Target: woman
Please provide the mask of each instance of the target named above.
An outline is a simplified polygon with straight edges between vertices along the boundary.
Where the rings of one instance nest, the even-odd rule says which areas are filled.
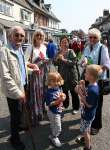
[[[32,75],[31,73],[30,78],[29,85],[30,93],[29,98],[30,96],[29,103],[29,104],[31,108],[31,113],[33,120],[32,120],[35,126],[36,124],[36,119],[37,117],[38,121],[42,120],[43,115],[44,101],[44,95],[46,75],[47,70],[46,69],[46,45],[45,47],[44,42],[45,36],[42,30],[38,30],[34,32],[32,42],[32,52],[31,52],[29,60],[28,67],[32,69]]]
[[[64,106],[66,109],[69,105],[69,94],[68,92],[70,91],[72,98],[72,104],[73,110],[73,114],[77,113],[77,112],[79,109],[79,100],[78,96],[75,92],[74,89],[77,84],[78,80],[78,76],[76,64],[77,64],[77,61],[76,56],[73,50],[69,49],[69,41],[67,37],[65,36],[61,38],[60,43],[60,50],[56,58],[55,62],[58,67],[58,71],[61,75],[64,80],[64,85],[62,87],[63,91],[66,95],[66,100],[64,102]]]
[[[90,29],[88,33],[89,41],[89,45],[85,48],[84,53],[84,57],[83,66],[87,65],[88,64],[98,64],[99,58],[99,53],[100,49],[102,49],[101,52],[101,61],[99,65],[101,65],[103,70],[103,73],[100,78],[102,80],[107,78],[106,74],[106,70],[109,69],[110,69],[110,60],[107,47],[100,43],[101,35],[100,31],[98,29],[92,28],[94,29]],[[92,134],[94,135],[97,134],[102,127],[102,112],[103,100],[103,96],[104,95],[100,94],[100,98],[99,100],[97,109],[95,119],[92,124],[91,133]]]

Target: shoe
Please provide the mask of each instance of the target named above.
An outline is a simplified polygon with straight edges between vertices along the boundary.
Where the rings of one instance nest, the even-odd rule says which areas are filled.
[[[30,130],[29,129],[28,127],[19,127],[19,132],[26,131]]]
[[[78,113],[80,111],[76,110],[73,110],[72,113],[74,115]]]
[[[55,138],[50,135],[49,138],[53,145],[57,147],[61,147],[62,145],[58,137]]]
[[[77,137],[75,141],[79,144],[85,144],[85,140],[84,137],[78,136],[80,137]]]
[[[11,138],[9,139],[12,146],[14,150],[24,150],[25,149],[25,145],[21,142],[19,138],[17,139],[18,138],[15,139]]]
[[[93,135],[97,135],[99,133],[99,129],[97,129],[91,128],[91,130],[90,134]]]

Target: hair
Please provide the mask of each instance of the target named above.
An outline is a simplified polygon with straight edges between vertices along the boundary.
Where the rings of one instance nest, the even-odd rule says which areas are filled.
[[[32,39],[32,43],[35,47],[36,41],[36,35],[39,34],[43,35],[43,43],[45,39],[45,35],[44,32],[40,29],[36,30],[33,34]]]
[[[95,35],[99,41],[101,38],[101,33],[97,28],[93,28],[88,31],[88,35]]]
[[[51,86],[51,83],[55,83],[56,86],[60,86],[64,84],[64,81],[60,74],[57,72],[52,72],[48,73],[48,86]]]
[[[63,39],[67,39],[67,40],[69,44],[69,38],[65,35],[61,37],[60,40],[60,46],[61,44],[61,43]]]
[[[25,33],[24,29],[20,26],[12,26],[14,27],[10,28],[9,32],[9,36],[13,36],[14,32],[15,32],[20,29],[21,30]]]
[[[90,65],[88,65],[86,69],[93,77],[96,81],[97,80],[99,75],[103,72],[101,66],[100,65],[92,64]]]

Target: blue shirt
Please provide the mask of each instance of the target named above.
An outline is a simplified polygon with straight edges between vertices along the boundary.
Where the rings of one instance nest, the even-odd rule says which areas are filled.
[[[91,59],[93,64],[98,64],[99,54],[100,47],[102,46],[101,57],[101,64],[99,65],[106,66],[108,68],[110,68],[110,60],[108,52],[108,48],[100,43],[99,41],[98,43],[97,43],[93,46],[93,50],[91,52],[89,44],[85,49],[84,51],[84,55],[87,59]],[[106,70],[101,76],[100,78],[102,79],[106,79]]]
[[[48,58],[54,58],[55,57],[57,52],[57,48],[56,45],[52,42],[53,43],[49,42],[47,46],[47,54]]]
[[[50,106],[51,102],[56,101],[58,99],[58,95],[61,91],[62,90],[58,87],[59,88],[49,88],[47,89],[46,98],[46,103],[50,110],[51,111],[55,114],[60,114],[61,113],[61,109],[60,108],[62,107],[58,106],[59,107],[55,106]]]
[[[10,43],[9,46],[9,48],[13,49],[13,50],[17,57],[19,62],[20,68],[21,78],[21,82],[23,86],[26,84],[26,74],[25,61],[23,52],[21,47],[17,49],[16,49],[14,44]]]
[[[25,64],[23,52],[21,48],[20,48],[16,51],[15,51],[17,55],[19,61],[21,74],[21,82],[23,85],[23,87],[26,83],[26,73]]]
[[[97,85],[88,85],[87,89],[87,93],[86,102],[90,105],[92,106],[89,108],[85,106],[83,109],[82,118],[87,121],[93,120],[95,116],[97,106],[98,106],[99,92],[99,86]]]

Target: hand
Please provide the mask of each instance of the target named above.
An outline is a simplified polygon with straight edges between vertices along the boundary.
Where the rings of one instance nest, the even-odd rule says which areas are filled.
[[[18,98],[21,102],[22,103],[26,103],[26,97],[24,93]]]
[[[86,57],[85,57],[83,61],[81,62],[81,66],[83,66],[83,67],[87,65],[88,63],[88,61]]]
[[[61,102],[65,101],[66,97],[67,96],[63,93],[60,93],[59,98],[61,101]]]
[[[61,54],[60,53],[57,57],[57,60],[63,60],[64,58],[65,57]]]

